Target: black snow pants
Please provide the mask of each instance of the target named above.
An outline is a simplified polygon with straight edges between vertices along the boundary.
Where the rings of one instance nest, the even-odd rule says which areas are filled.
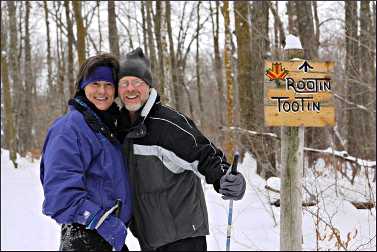
[[[97,231],[93,230],[86,229],[84,225],[73,223],[75,224],[63,224],[61,231],[61,242],[59,250],[62,251],[112,251],[112,246],[97,233]],[[129,251],[125,244],[121,251]]]

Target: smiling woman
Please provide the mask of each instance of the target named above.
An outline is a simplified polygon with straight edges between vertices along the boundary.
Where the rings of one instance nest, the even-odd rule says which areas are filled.
[[[43,150],[40,168],[41,180],[44,192],[43,213],[51,217],[61,225],[61,236],[60,251],[97,250],[106,251],[127,249],[124,243],[127,233],[127,225],[131,217],[131,201],[128,174],[121,151],[121,146],[117,137],[116,122],[119,116],[119,110],[114,101],[118,79],[118,70],[119,64],[116,58],[109,54],[100,54],[87,59],[80,69],[77,79],[76,86],[77,90],[74,98],[69,101],[69,112],[55,121],[48,131]]]
[[[99,110],[107,110],[112,104],[114,100],[115,89],[112,83],[111,83],[104,81],[98,81],[89,84],[84,88],[85,94],[89,101],[93,103]]]

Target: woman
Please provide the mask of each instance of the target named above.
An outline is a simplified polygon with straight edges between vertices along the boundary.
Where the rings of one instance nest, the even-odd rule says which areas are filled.
[[[43,148],[40,170],[45,199],[43,205],[43,214],[50,216],[62,225],[60,250],[81,250],[94,251],[128,250],[124,243],[127,232],[127,226],[131,216],[131,197],[128,179],[128,171],[122,156],[121,147],[116,135],[116,119],[119,112],[114,100],[117,88],[119,64],[116,58],[109,54],[101,54],[90,58],[82,65],[78,74],[76,84],[77,90],[74,98],[69,101],[69,112],[56,120],[49,129]]]

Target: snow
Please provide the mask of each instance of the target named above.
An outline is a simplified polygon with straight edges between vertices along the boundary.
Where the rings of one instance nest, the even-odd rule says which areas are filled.
[[[376,250],[376,213],[375,208],[368,210],[358,210],[349,201],[353,199],[365,199],[372,198],[375,203],[376,183],[370,181],[371,191],[362,172],[356,177],[353,185],[339,174],[336,187],[334,181],[334,173],[328,169],[323,161],[317,163],[315,169],[308,169],[303,183],[313,195],[320,191],[318,205],[304,208],[303,213],[303,250],[316,250],[316,213],[319,212],[319,217],[323,220],[317,227],[323,240],[318,242],[319,250],[337,250],[335,235],[331,237],[332,231],[339,230],[339,238],[345,243],[348,234],[352,238],[346,246],[347,250]],[[15,170],[8,157],[8,151],[1,149],[1,250],[57,250],[59,245],[60,227],[55,221],[42,214],[43,191],[39,179],[39,160],[32,161],[28,158],[18,158],[19,168]],[[244,159],[238,169],[243,173],[247,181],[247,190],[244,197],[241,201],[234,201],[233,210],[233,220],[231,244],[231,250],[279,250],[280,244],[279,208],[269,204],[273,200],[279,198],[279,194],[265,189],[266,185],[278,190],[280,189],[280,178],[270,178],[267,182],[256,174],[256,160],[247,152]],[[210,235],[207,236],[208,250],[225,250],[227,223],[227,212],[229,202],[222,200],[220,195],[215,192],[210,184],[204,187],[206,197],[210,226]],[[130,250],[140,250],[138,243],[129,231],[126,242]],[[326,227],[324,223],[328,223],[333,229]],[[304,201],[308,195],[304,193]],[[339,193],[336,197],[335,190]]]
[[[301,43],[299,38],[293,35],[289,34],[286,38],[286,44],[284,49],[302,49]]]

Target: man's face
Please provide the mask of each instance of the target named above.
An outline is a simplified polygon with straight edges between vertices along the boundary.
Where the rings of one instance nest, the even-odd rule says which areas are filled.
[[[126,76],[121,78],[119,82],[119,86],[118,91],[119,95],[127,110],[132,111],[137,111],[145,104],[149,97],[149,93],[150,89],[148,85],[141,79],[136,77],[130,76]]]
[[[104,81],[98,81],[89,84],[84,88],[85,94],[89,101],[93,103],[96,107],[98,109],[104,111],[108,109],[112,104],[114,100],[115,89],[113,85],[111,83]]]

